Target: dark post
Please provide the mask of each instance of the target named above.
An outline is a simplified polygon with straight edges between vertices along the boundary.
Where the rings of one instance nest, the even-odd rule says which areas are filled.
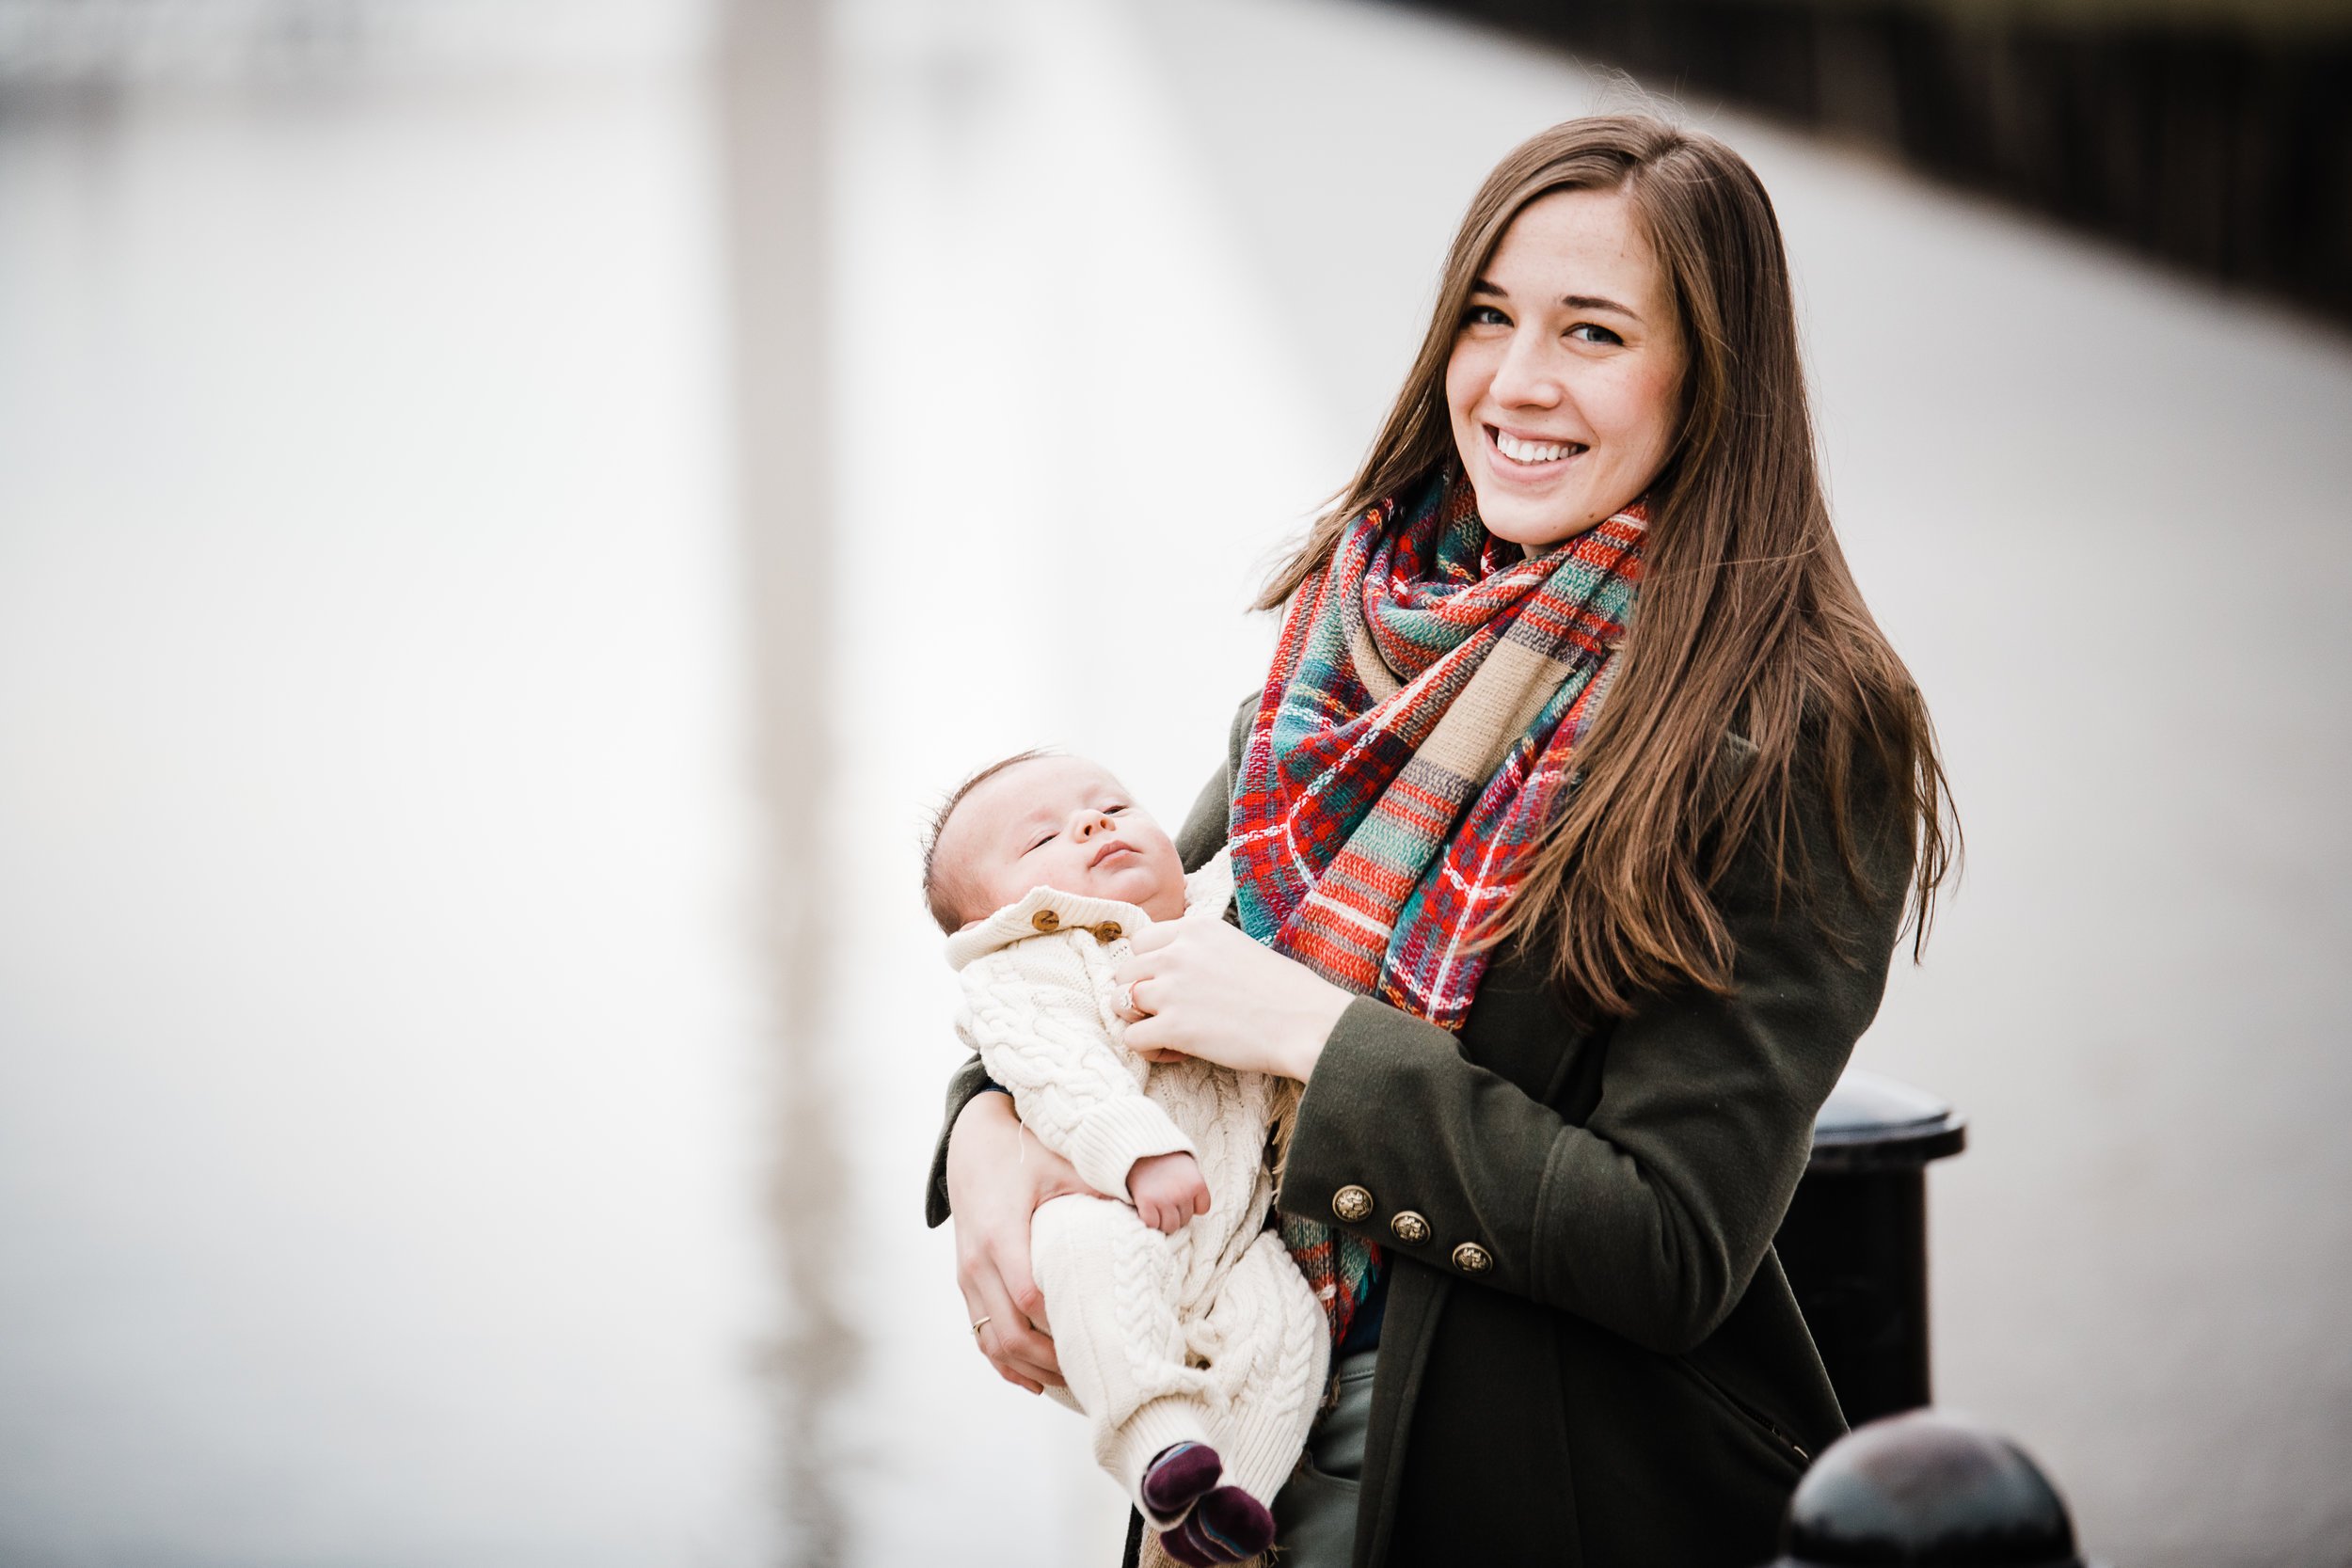
[[[1849,1070],[1817,1117],[1812,1156],[1776,1240],[1776,1249],[1849,1421],[1855,1425],[1931,1402],[1924,1165],[1963,1148],[1966,1125],[1948,1104],[1924,1091],[1868,1072]]]
[[[1969,1420],[1925,1409],[1880,1420],[1851,1433],[1824,1451],[1798,1485],[1783,1526],[1783,1556],[1769,1568],[1894,1568],[1898,1565],[1947,1564],[1978,1568],[2097,1568],[2078,1556],[2071,1518],[2062,1499],[2033,1460],[2011,1441]]]

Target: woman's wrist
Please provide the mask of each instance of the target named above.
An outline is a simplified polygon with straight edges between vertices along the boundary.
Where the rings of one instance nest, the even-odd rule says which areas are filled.
[[[951,1207],[961,1208],[960,1198],[974,1198],[990,1207],[1017,1200],[1026,1213],[1054,1196],[1092,1192],[1065,1157],[1040,1141],[1021,1121],[1011,1094],[982,1093],[974,1096],[958,1115],[949,1135],[946,1173]]]
[[[1311,978],[1320,990],[1304,1002],[1296,1028],[1293,1031],[1287,1075],[1303,1084],[1308,1081],[1320,1060],[1333,1029],[1352,1000],[1352,994],[1317,975]]]
[[[984,1158],[979,1146],[995,1142],[1017,1119],[1010,1093],[982,1092],[974,1095],[958,1114],[950,1129],[946,1153],[946,1175],[951,1193],[974,1158]]]
[[[976,1115],[995,1117],[1001,1119],[1011,1119],[1015,1115],[1009,1091],[991,1082],[986,1084],[968,1100],[956,1117],[955,1128],[960,1130],[968,1118]]]

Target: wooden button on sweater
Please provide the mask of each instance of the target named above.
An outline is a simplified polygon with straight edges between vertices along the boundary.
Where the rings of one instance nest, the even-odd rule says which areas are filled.
[[[1052,933],[1059,928],[1060,922],[1058,914],[1051,909],[1041,909],[1032,913],[1031,922],[1034,928],[1041,933]]]

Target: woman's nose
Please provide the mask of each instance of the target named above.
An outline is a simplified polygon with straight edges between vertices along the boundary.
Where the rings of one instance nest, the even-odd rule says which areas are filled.
[[[1490,395],[1499,403],[1508,405],[1550,407],[1560,403],[1563,389],[1550,356],[1550,343],[1538,333],[1523,330],[1513,333],[1497,366],[1490,386]]]

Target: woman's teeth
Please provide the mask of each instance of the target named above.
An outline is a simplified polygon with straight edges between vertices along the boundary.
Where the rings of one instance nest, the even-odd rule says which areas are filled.
[[[1522,463],[1540,463],[1556,461],[1583,450],[1579,443],[1544,444],[1519,440],[1498,430],[1493,435],[1499,450],[1506,456]]]

